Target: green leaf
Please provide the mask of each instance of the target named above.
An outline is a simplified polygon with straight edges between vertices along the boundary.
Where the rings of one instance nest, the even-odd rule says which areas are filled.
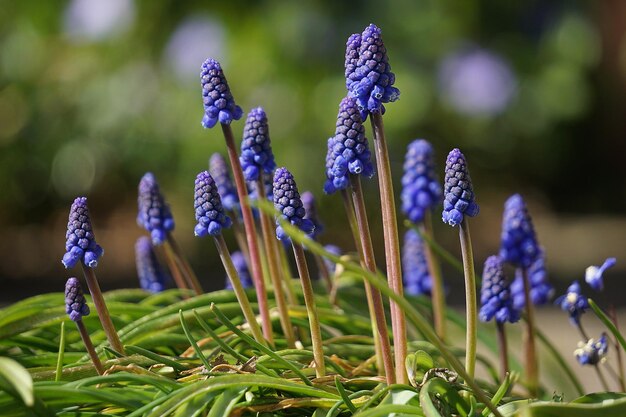
[[[435,377],[436,378],[429,379],[420,390],[419,399],[425,415],[428,417],[441,417],[441,416],[437,408],[433,402],[431,396],[437,394],[438,398],[448,406],[452,410],[454,410],[455,414],[464,417],[468,415],[470,407],[467,403],[458,393],[456,388],[441,378]]]
[[[4,379],[17,393],[27,407],[31,407],[34,403],[33,384],[32,378],[26,369],[24,368],[17,362],[12,359],[4,357],[0,357],[0,374]]]
[[[612,321],[593,300],[589,297],[588,302],[590,306],[596,315],[603,323],[607,328],[616,338],[624,351],[626,351],[626,341],[622,335],[616,327]]]
[[[234,388],[225,390],[216,400],[211,407],[207,417],[218,417],[229,416],[231,411],[248,389],[247,386],[243,388]]]

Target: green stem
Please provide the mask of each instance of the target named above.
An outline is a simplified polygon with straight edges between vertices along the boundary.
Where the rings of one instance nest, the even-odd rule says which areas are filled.
[[[378,332],[376,316],[376,311],[374,307],[374,303],[372,293],[372,286],[366,281],[364,281],[366,296],[372,329],[373,335],[376,358],[376,365],[379,372],[385,369],[384,355],[381,344],[381,340],[378,336]],[[361,265],[365,269],[367,269],[367,265],[365,261],[358,224],[356,219],[354,206],[350,197],[344,188],[341,192],[342,199],[357,252],[358,253]]]
[[[287,341],[287,345],[291,348],[295,347],[295,338],[287,304],[283,290],[283,283],[282,274],[279,262],[278,248],[276,244],[275,229],[268,214],[259,210],[263,239],[268,264],[269,272],[274,291],[274,296],[279,312],[279,318],[283,332]],[[266,197],[262,174],[256,182],[258,196],[261,201],[265,201]]]
[[[282,277],[285,283],[287,291],[287,299],[290,305],[297,306],[298,304],[298,300],[295,294],[295,290],[293,285],[292,273],[287,256],[287,253],[284,246],[277,238],[274,242],[274,244],[278,250],[280,257],[282,268]]]
[[[499,348],[501,368],[501,376],[503,382],[506,378],[509,371],[509,365],[508,354],[507,339],[505,330],[504,323],[496,322],[497,334]]]
[[[376,262],[374,255],[366,209],[361,187],[360,176],[351,174],[350,176],[352,195],[358,229],[364,262],[367,270],[373,273],[377,272]],[[382,298],[380,291],[374,288],[370,283],[366,283],[366,287],[370,287],[373,314],[375,318],[377,334],[373,337],[380,339],[385,375],[388,384],[392,384],[396,382],[396,378],[385,316]],[[404,363],[397,362],[400,367],[404,369]]]
[[[293,251],[299,275],[308,316],[309,320],[313,352],[314,356],[316,376],[319,378],[325,376],[325,364],[322,340],[320,326],[311,281],[304,251],[300,244],[292,242]]]
[[[221,234],[213,237],[214,238],[220,258],[222,262],[232,286],[245,318],[249,326],[254,339],[259,343],[267,346],[267,343],[263,336],[262,330],[259,325],[246,293],[243,287],[238,273],[234,265],[227,246],[222,235]]]
[[[459,226],[459,232],[464,271],[466,295],[466,321],[467,325],[466,332],[466,355],[465,366],[468,373],[473,379],[475,368],[477,337],[477,294],[471,237],[466,215]]]
[[[403,289],[400,250],[393,184],[389,156],[385,138],[383,121],[381,113],[370,113],[370,119],[373,131],[381,204],[387,275],[390,286],[398,296],[403,296]],[[396,379],[398,383],[407,383],[408,381],[404,365],[407,354],[406,323],[404,313],[395,302],[390,301],[392,328],[394,339],[394,350],[396,363],[401,365],[396,367]]]
[[[63,363],[65,348],[65,321],[61,322],[61,326],[59,346],[55,376],[55,383],[61,380],[62,373]]]
[[[526,324],[523,336],[523,341],[525,356],[525,367],[527,374],[527,387],[531,396],[537,397],[539,388],[538,361],[536,352],[535,339],[534,305],[530,297],[530,283],[527,269],[523,268],[522,272],[523,276],[524,291],[526,311]]]
[[[257,300],[262,322],[262,328],[265,339],[272,345],[274,340],[272,330],[266,291],[256,230],[254,219],[250,205],[247,202],[248,196],[248,192],[240,162],[235,145],[232,129],[230,124],[221,124],[222,129],[225,141],[241,208],[250,256],[251,264],[251,271],[257,295]]]
[[[190,289],[184,278],[183,273],[179,266],[176,262],[172,249],[166,242],[163,246],[163,252],[165,256],[166,262],[171,273],[175,283],[178,289],[185,290]]]
[[[618,381],[622,392],[626,391],[626,387],[624,375],[624,370],[622,353],[620,349],[616,336],[613,339],[613,345],[615,346],[617,359],[618,373]],[[615,328],[619,331],[619,326],[617,316],[614,305],[610,303],[609,310],[609,316]]]
[[[314,259],[318,268],[320,276],[325,283],[327,290],[329,294],[332,292],[333,284],[330,273],[323,259],[319,255],[313,254]]]
[[[599,364],[595,364],[594,367],[598,376],[598,378],[600,381],[605,391],[609,391],[609,388],[605,378],[598,365]]]
[[[187,261],[179,245],[171,233],[168,233],[166,242],[163,244],[170,245],[175,258],[178,263],[181,267],[184,276],[190,288],[198,295],[202,294],[203,290],[199,281],[195,273]]]
[[[125,355],[125,352],[116,330],[111,320],[111,318],[96,277],[94,270],[81,262],[82,267],[85,278],[95,307],[101,323],[111,347],[120,354]]]
[[[99,375],[104,375],[104,369],[102,364],[95,350],[94,346],[82,320],[77,320],[76,324],[82,340],[94,366]]]
[[[432,302],[433,314],[435,329],[438,335],[442,340],[446,340],[446,320],[445,315],[446,307],[444,286],[439,262],[432,250],[430,245],[426,244],[424,248],[425,255],[432,282],[431,298]],[[428,236],[429,240],[433,241],[432,220],[431,211],[427,211],[423,222],[420,226],[420,231],[422,236]]]
[[[232,226],[233,232],[239,248],[244,257],[247,266],[251,271],[251,265],[250,256],[245,236],[245,233],[239,220],[239,213],[234,210],[228,213],[232,221]]]

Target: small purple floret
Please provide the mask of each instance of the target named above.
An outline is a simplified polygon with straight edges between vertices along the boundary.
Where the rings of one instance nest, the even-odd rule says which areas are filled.
[[[217,185],[220,196],[222,200],[222,204],[227,211],[235,211],[239,209],[239,202],[235,186],[232,182],[228,166],[222,155],[218,153],[214,153],[211,157],[209,163],[209,170]]]
[[[559,297],[555,300],[555,304],[559,304],[562,310],[568,313],[570,320],[574,325],[578,325],[580,322],[580,318],[585,311],[589,308],[589,305],[586,297],[581,294],[581,289],[578,281],[574,281],[568,288],[566,294]]]
[[[244,128],[240,159],[244,175],[247,181],[256,181],[263,173],[272,175],[276,167],[270,141],[268,121],[265,111],[260,107],[251,110],[247,116],[246,123]]]
[[[405,292],[412,295],[430,295],[432,290],[432,279],[429,272],[424,250],[424,243],[418,233],[414,229],[410,229],[405,232],[402,254],[403,284]]]
[[[608,343],[606,333],[602,333],[601,337],[596,341],[593,339],[589,339],[586,343],[582,342],[579,342],[578,347],[574,352],[574,356],[581,365],[596,365],[604,359],[608,351]]]
[[[215,236],[220,235],[223,228],[227,228],[231,226],[231,219],[225,215],[218,190],[214,180],[207,170],[198,174],[195,181],[194,207],[197,223],[194,229],[195,235],[201,237],[208,235]]]
[[[448,154],[446,162],[444,186],[444,197],[442,218],[443,222],[453,226],[459,225],[463,220],[465,215],[471,217],[476,216],[479,212],[479,207],[475,200],[472,183],[467,166],[466,159],[459,149],[455,148]]]
[[[503,215],[500,254],[504,261],[509,263],[517,267],[528,268],[541,256],[541,250],[538,244],[534,228],[524,200],[519,194],[515,194],[505,202]]]
[[[479,314],[480,320],[486,322],[491,320],[495,317],[496,322],[501,323],[509,322],[514,323],[520,320],[520,311],[514,307],[508,283],[505,278],[503,268],[503,262],[499,256],[491,256],[485,261],[482,279],[483,277],[481,292],[481,306]]]
[[[166,287],[166,282],[169,281],[169,277],[165,272],[159,263],[150,238],[142,235],[137,241],[135,245],[135,255],[137,272],[141,288],[147,291],[154,293],[163,291]]]
[[[137,221],[138,225],[146,229],[151,235],[152,241],[155,246],[161,245],[167,238],[168,233],[174,229],[175,225],[169,206],[165,201],[155,177],[152,173],[148,172],[142,178],[138,187],[138,212]]]
[[[282,167],[276,170],[273,183],[273,199],[275,208],[280,212],[280,216],[283,220],[287,221],[307,234],[313,233],[314,229],[314,225],[312,221],[305,218],[306,212],[304,207],[293,176],[286,168]],[[279,240],[284,241],[289,239],[288,236],[277,220],[276,236]]]
[[[212,59],[208,58],[202,65],[200,74],[204,109],[204,115],[202,121],[202,126],[206,128],[212,128],[219,122],[223,124],[229,124],[234,120],[238,120],[242,117],[243,111],[235,102],[219,62]]]
[[[240,251],[236,251],[231,254],[232,261],[238,274],[239,278],[244,289],[253,287],[253,283],[244,255]],[[233,289],[230,279],[226,277],[225,289],[229,290]]]
[[[603,283],[603,275],[606,270],[612,268],[616,263],[616,258],[611,257],[606,259],[602,265],[598,267],[593,265],[587,268],[585,274],[585,280],[594,290],[598,291],[602,291],[604,286]]]
[[[432,146],[428,141],[421,139],[417,139],[409,144],[404,164],[404,174],[402,178],[402,210],[410,221],[414,223],[418,223],[422,222],[427,211],[431,210],[442,201],[442,190],[434,168],[434,154]]]
[[[86,302],[81,286],[80,282],[76,277],[72,277],[67,280],[65,287],[65,296],[66,312],[72,321],[76,322],[82,320],[82,317],[90,315],[90,310]]]
[[[94,268],[98,265],[98,260],[103,254],[103,249],[96,243],[88,210],[86,197],[79,197],[74,200],[71,206],[66,234],[66,252],[62,258],[62,262],[65,268],[72,268],[81,260],[86,267]]]

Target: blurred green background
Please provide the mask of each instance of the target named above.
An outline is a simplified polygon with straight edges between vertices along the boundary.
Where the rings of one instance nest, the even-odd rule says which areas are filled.
[[[538,1],[515,2],[414,0],[345,2],[333,1],[166,1],[130,0],[12,1],[0,1],[0,219],[0,301],[12,300],[47,290],[61,290],[69,273],[61,265],[68,208],[75,195],[87,195],[98,242],[106,249],[97,273],[105,289],[137,285],[133,246],[142,231],[135,224],[137,182],[147,170],[156,175],[177,219],[176,234],[207,289],[222,287],[225,277],[211,241],[193,238],[193,181],[197,172],[206,169],[210,154],[224,149],[220,129],[204,130],[200,125],[202,107],[198,75],[201,62],[210,55],[222,62],[235,98],[245,111],[260,104],[268,112],[273,146],[278,164],[291,168],[302,190],[315,191],[326,231],[321,240],[352,248],[339,197],[322,195],[326,139],[333,134],[338,103],[344,95],[343,60],[345,39],[372,22],[381,27],[402,99],[388,105],[385,120],[398,195],[405,145],[420,136],[434,143],[441,172],[447,151],[460,146],[468,159],[482,213],[472,223],[477,268],[498,248],[502,202],[512,193],[521,192],[528,201],[541,242],[545,246],[551,278],[561,289],[568,280],[584,278],[584,267],[615,255],[619,260],[607,283],[610,292],[619,287],[619,276],[626,277],[626,165],[623,161],[626,145],[626,2]],[[379,263],[383,268],[382,237],[375,179],[367,182],[366,193]],[[457,231],[438,223],[435,234],[449,250],[458,253]],[[448,270],[452,288],[463,281]],[[239,137],[243,120],[232,125]]]

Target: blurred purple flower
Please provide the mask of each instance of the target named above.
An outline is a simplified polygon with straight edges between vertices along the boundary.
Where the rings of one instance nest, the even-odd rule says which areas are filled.
[[[587,268],[585,274],[585,280],[594,290],[599,291],[603,291],[603,275],[606,270],[612,267],[616,264],[616,258],[612,257],[607,258],[601,266],[597,266],[593,265]]]
[[[468,116],[489,116],[498,114],[504,111],[510,103],[517,90],[517,81],[512,69],[504,58],[488,50],[474,47],[457,50],[447,55],[441,62],[438,75],[440,88],[445,100],[458,112]]]
[[[69,35],[71,39],[78,42],[103,40],[123,31],[129,27],[133,22],[135,17],[135,5],[133,0],[72,0],[65,10],[63,20],[64,32]]]

